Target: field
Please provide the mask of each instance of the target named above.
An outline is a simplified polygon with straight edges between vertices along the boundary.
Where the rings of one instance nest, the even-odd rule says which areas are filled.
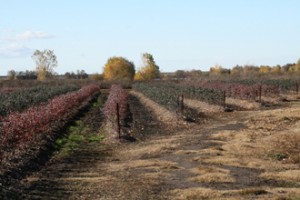
[[[39,87],[28,85],[20,88],[3,86],[0,95],[1,102],[0,113],[1,162],[0,173],[0,199],[157,199],[300,199],[300,95],[295,89],[294,82],[273,81],[259,83],[243,82],[178,82],[134,83],[130,89],[114,84],[110,87],[105,83],[66,84],[62,87],[50,84]],[[44,91],[47,87],[47,98],[39,100],[40,91]],[[22,100],[34,96],[33,100],[27,102]]]

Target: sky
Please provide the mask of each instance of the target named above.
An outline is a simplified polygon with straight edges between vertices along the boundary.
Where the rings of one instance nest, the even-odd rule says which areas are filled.
[[[0,0],[0,75],[6,75],[9,70],[23,71],[35,69],[35,63],[31,57],[34,51],[47,49],[54,50],[59,65],[53,70],[60,74],[84,69],[88,73],[102,73],[103,67],[109,58],[115,56],[122,56],[133,62],[138,70],[142,65],[141,55],[146,52],[152,54],[157,64],[162,72],[170,72],[178,70],[198,70],[207,71],[211,66],[220,65],[226,68],[231,68],[236,65],[273,65],[297,62],[300,57],[300,0],[294,0],[84,0],[54,0],[50,1],[32,0]]]

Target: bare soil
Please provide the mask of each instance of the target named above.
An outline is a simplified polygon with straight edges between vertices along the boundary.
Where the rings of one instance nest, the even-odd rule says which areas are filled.
[[[276,143],[286,133],[300,134],[300,105],[299,101],[287,102],[283,108],[250,111],[220,112],[215,113],[200,123],[177,123],[171,114],[158,107],[148,106],[154,103],[140,95],[130,95],[130,106],[134,120],[132,126],[132,136],[136,138],[136,142],[121,141],[116,143],[88,142],[80,146],[77,150],[66,156],[59,156],[59,152],[39,171],[23,179],[17,189],[22,192],[20,199],[116,199],[122,200],[135,199],[247,199],[300,199],[300,170],[299,162],[292,162],[288,158],[276,159]],[[92,110],[83,117],[82,121],[88,126],[94,121],[92,131],[98,134],[103,122],[100,110]],[[172,124],[164,123],[162,119],[172,119]],[[162,111],[164,118],[158,117]]]

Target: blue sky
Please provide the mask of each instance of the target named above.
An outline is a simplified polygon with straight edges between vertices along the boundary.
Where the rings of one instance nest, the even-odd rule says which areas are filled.
[[[137,69],[142,65],[141,54],[145,52],[151,53],[163,72],[174,71],[178,69],[189,70],[194,69],[207,70],[217,64],[230,68],[237,64],[242,65],[249,64],[260,65],[264,64],[269,65],[284,64],[297,61],[300,57],[300,0],[294,0],[87,0],[83,1],[59,0],[46,1],[30,0],[23,1],[17,0],[0,0],[0,75],[6,75],[8,70],[35,70],[35,64],[31,58],[35,49],[53,49],[58,59],[58,65],[55,72],[62,73],[83,69],[89,73],[101,73],[104,65],[109,57],[116,56],[122,56],[134,62]]]

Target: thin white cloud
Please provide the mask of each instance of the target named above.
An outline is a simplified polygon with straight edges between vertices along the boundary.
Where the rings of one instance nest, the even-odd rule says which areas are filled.
[[[0,37],[0,45],[1,43],[0,50],[0,57],[2,58],[6,58],[25,57],[29,56],[33,53],[33,49],[30,48],[25,45],[24,44],[29,41],[36,40],[53,38],[54,36],[48,33],[40,31],[26,31],[22,33],[12,36],[11,33],[13,33],[13,30],[11,30],[10,34],[4,37]],[[6,33],[9,33],[9,30],[7,29]]]
[[[45,32],[39,31],[26,31],[22,33],[17,35],[16,38],[18,40],[24,41],[28,40],[41,39],[46,39],[53,38],[54,36]]]
[[[0,57],[5,58],[23,57],[24,57],[28,56],[32,54],[33,50],[23,45],[18,44],[14,43],[15,44],[10,44],[8,47],[0,48]]]
[[[9,33],[15,32],[15,30],[11,28],[6,28],[8,29],[2,29],[0,32]]]
[[[48,33],[40,31],[25,31],[25,32],[15,35],[17,36],[4,37],[0,38],[0,41],[5,42],[22,42],[34,40],[39,39],[49,39],[54,37],[54,36]]]

